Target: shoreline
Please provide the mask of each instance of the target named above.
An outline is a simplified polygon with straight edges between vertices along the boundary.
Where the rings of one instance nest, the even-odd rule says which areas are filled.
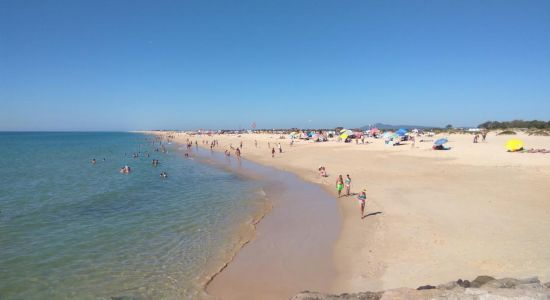
[[[245,224],[250,227],[250,231],[248,232],[246,236],[242,237],[234,248],[230,251],[231,253],[230,257],[219,267],[217,271],[210,272],[212,275],[207,276],[201,286],[203,292],[207,293],[207,297],[212,297],[205,291],[207,291],[209,284],[215,280],[217,276],[221,274],[235,259],[239,251],[243,249],[246,245],[253,241],[256,234],[257,229],[257,225],[269,214],[273,207],[271,203],[265,203],[270,205],[264,209],[265,210],[260,211],[258,215],[254,216],[252,220]]]
[[[521,277],[537,275],[546,281],[550,276],[550,259],[540,249],[550,248],[550,240],[536,228],[550,226],[550,206],[545,200],[549,190],[546,183],[550,177],[550,154],[505,153],[502,145],[509,137],[490,134],[487,143],[473,144],[469,135],[453,135],[449,137],[452,151],[432,151],[429,143],[417,143],[416,147],[405,146],[387,147],[379,140],[370,140],[370,144],[360,145],[333,142],[317,143],[298,141],[290,148],[288,141],[269,134],[194,136],[181,134],[181,138],[199,141],[216,139],[220,141],[219,152],[243,140],[243,157],[256,163],[295,174],[304,181],[317,184],[334,197],[333,182],[338,174],[352,174],[352,193],[365,185],[367,189],[367,213],[381,213],[363,220],[359,219],[357,206],[346,198],[336,199],[342,219],[342,226],[338,239],[335,243],[333,260],[337,270],[336,280],[330,288],[332,292],[357,292],[367,290],[379,290],[407,286],[418,286],[426,283],[473,277],[484,273],[499,276]],[[519,136],[529,147],[550,148],[550,139],[546,137]],[[273,146],[280,141],[286,151],[272,159],[266,146],[270,142]],[[330,178],[320,178],[315,169],[321,164],[326,165]],[[260,147],[252,146],[256,139]],[[517,213],[522,219],[513,218]]]
[[[286,231],[268,224],[288,222],[287,217],[294,215],[301,220],[304,216],[296,207],[294,203],[305,202],[297,198],[308,198],[312,191],[297,196],[296,191],[308,190],[307,186],[312,184],[299,178],[293,179],[286,179],[290,176],[297,176],[291,173],[266,166],[247,159],[236,159],[226,160],[219,151],[211,152],[200,144],[198,148],[193,145],[190,155],[198,161],[212,165],[254,180],[259,180],[264,183],[262,190],[267,201],[265,205],[270,207],[259,210],[259,215],[254,216],[252,220],[245,223],[251,230],[239,235],[240,239],[228,256],[222,258],[223,263],[215,266],[213,271],[207,271],[207,275],[200,285],[205,293],[205,298],[242,299],[238,294],[232,297],[226,296],[234,290],[225,283],[245,275],[256,277],[256,271],[244,270],[243,261],[253,260],[262,261],[272,261],[269,266],[263,268],[273,269],[270,273],[276,273],[283,255],[285,259],[297,260],[293,265],[305,269],[312,268],[310,261],[317,260],[319,274],[310,273],[307,279],[295,278],[294,282],[301,283],[299,288],[291,285],[284,289],[273,292],[274,297],[264,296],[264,284],[253,284],[246,288],[248,297],[255,295],[264,299],[280,299],[281,294],[288,298],[308,287],[308,281],[319,290],[331,291],[323,288],[327,284],[326,278],[330,277],[333,272],[326,272],[326,264],[319,263],[321,257],[323,262],[331,259],[332,247],[321,247],[322,250],[310,249],[308,253],[301,252],[295,239],[285,247],[287,254],[282,254],[275,249],[265,249],[266,243],[285,244],[290,238],[280,238],[281,234],[286,235]],[[294,230],[301,239],[312,239],[316,241],[311,243],[316,248],[318,244],[322,244],[330,239],[331,235],[326,230],[323,232],[317,229],[302,229],[295,225]],[[330,195],[319,187],[319,191],[324,195],[319,198],[331,199]],[[172,140],[173,144],[180,146],[185,145],[182,141]],[[276,275],[270,275],[269,281],[274,282],[278,279]],[[292,278],[292,272],[283,272],[282,275]],[[334,209],[325,209],[321,211],[333,213]],[[339,230],[332,235],[336,241]],[[302,256],[310,256],[314,258],[303,260]],[[295,209],[297,213],[292,213],[289,209]],[[257,278],[250,278],[248,282],[252,281]],[[272,289],[278,285],[272,284]],[[256,291],[251,290],[255,285]],[[258,251],[261,246],[265,248]],[[333,216],[339,220],[339,216]],[[329,244],[333,245],[332,239]],[[289,257],[288,252],[293,258]]]

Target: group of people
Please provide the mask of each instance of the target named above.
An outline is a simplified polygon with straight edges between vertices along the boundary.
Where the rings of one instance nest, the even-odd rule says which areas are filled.
[[[337,180],[336,181],[336,187],[339,199],[342,195],[342,191],[345,189],[345,196],[350,196],[351,184],[352,180],[349,174],[348,173],[344,179],[342,175],[339,175]],[[358,194],[357,199],[360,206],[361,219],[364,218],[364,213],[366,202],[366,190],[365,188]]]
[[[473,143],[479,143],[480,134],[478,133],[476,133],[473,140]],[[485,142],[486,140],[487,132],[485,131],[481,133],[482,141]]]

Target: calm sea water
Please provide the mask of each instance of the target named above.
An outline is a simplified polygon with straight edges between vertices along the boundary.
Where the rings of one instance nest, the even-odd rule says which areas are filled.
[[[263,203],[260,183],[246,179],[225,170],[184,157],[177,145],[168,145],[168,154],[154,152],[147,135],[128,133],[0,133],[0,299],[113,299],[195,299],[202,295],[200,282],[224,261],[238,243],[238,233],[243,230],[243,224],[258,212]],[[119,168],[126,164],[134,169],[130,175],[119,174]],[[160,165],[154,168],[150,163],[153,158],[160,159]],[[168,173],[168,179],[161,179],[159,174],[162,170]],[[132,153],[139,151],[142,156],[133,159]],[[96,158],[97,164],[90,164],[91,158]]]

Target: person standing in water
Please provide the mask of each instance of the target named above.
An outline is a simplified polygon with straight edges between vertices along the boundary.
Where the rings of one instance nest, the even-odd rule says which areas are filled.
[[[366,189],[363,189],[361,193],[357,196],[359,197],[357,198],[360,205],[361,215],[361,219],[363,219],[364,215],[365,204],[366,200]]]
[[[341,196],[341,193],[343,189],[344,185],[344,183],[342,175],[339,175],[339,176],[336,182],[336,186],[338,194],[338,198],[342,197]]]
[[[344,180],[346,191],[346,196],[349,196],[350,195],[351,179],[348,173],[346,176],[346,179]]]

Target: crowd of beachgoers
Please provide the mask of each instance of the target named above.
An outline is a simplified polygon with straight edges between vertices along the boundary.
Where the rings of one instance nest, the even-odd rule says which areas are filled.
[[[415,148],[417,143],[432,143],[431,150],[452,150],[445,145],[450,141],[446,136],[435,139],[436,133],[429,130],[413,129],[383,130],[376,128],[365,130],[351,130],[343,128],[338,128],[334,130],[264,130],[212,131],[174,132],[164,136],[158,135],[152,143],[158,143],[159,147],[155,151],[166,151],[162,141],[169,143],[174,139],[176,134],[184,133],[187,137],[185,141],[186,149],[184,156],[189,158],[192,153],[193,146],[208,148],[212,151],[216,150],[222,151],[228,159],[233,154],[239,161],[244,150],[242,138],[237,144],[224,145],[225,149],[220,149],[220,144],[216,136],[234,136],[238,138],[251,134],[269,135],[275,137],[275,141],[262,141],[267,147],[272,158],[283,153],[283,146],[293,147],[297,141],[319,143],[327,142],[346,143],[361,145],[372,143],[374,139],[383,140],[385,146],[397,146],[409,144],[411,148]],[[367,188],[362,186],[359,193],[351,193],[351,179],[349,173],[345,177],[338,174],[335,185],[338,197],[355,195],[359,203],[362,219],[364,215]],[[504,146],[505,150],[509,152],[528,153],[550,153],[550,150],[542,149],[525,149],[523,141],[516,139],[509,139]],[[487,142],[488,130],[481,130],[475,129],[463,133],[471,135],[473,144]],[[317,170],[321,178],[329,177],[325,165],[320,165]],[[126,166],[120,169],[122,173],[130,173],[130,167]],[[262,147],[256,138],[252,143],[255,148]],[[153,160],[153,166],[158,165],[158,160]],[[167,174],[162,172],[161,177],[166,178]]]

